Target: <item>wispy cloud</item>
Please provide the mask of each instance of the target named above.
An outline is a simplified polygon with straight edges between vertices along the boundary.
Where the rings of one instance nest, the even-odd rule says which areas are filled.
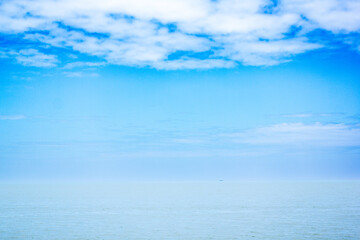
[[[317,123],[313,124],[293,123],[283,123],[270,126],[257,128],[237,133],[229,134],[226,136],[233,138],[234,142],[258,145],[294,145],[316,147],[343,147],[360,146],[360,125],[332,124],[327,124]]]
[[[320,117],[329,117],[341,115],[340,113],[334,114],[336,113],[322,113],[318,114],[308,113],[300,113],[298,114],[289,114],[281,115],[281,117],[292,118],[303,118]]]
[[[29,41],[72,50],[74,55],[80,53],[98,57],[111,64],[138,66],[148,66],[163,69],[232,67],[238,64],[260,66],[277,64],[291,60],[292,56],[326,46],[323,42],[307,34],[316,29],[321,29],[336,34],[346,34],[360,31],[360,2],[355,0],[294,0],[278,1],[258,0],[248,1],[226,0],[217,1],[203,0],[177,0],[157,1],[137,0],[129,1],[121,0],[117,1],[109,0],[98,1],[94,0],[37,0],[31,1],[15,0],[0,2],[0,32],[7,34],[21,34]],[[33,66],[54,66],[57,58],[42,55],[33,51],[25,52],[13,56],[22,64]],[[67,64],[65,68],[80,67],[80,63]],[[178,53],[177,57],[172,57]]]
[[[0,115],[0,120],[18,120],[25,119],[25,116],[23,115]]]
[[[107,63],[103,62],[73,62],[66,64],[64,67],[64,69],[69,69],[85,67],[96,67],[103,66]]]
[[[39,52],[37,49],[22,49],[17,51],[11,50],[2,51],[3,58],[4,57],[14,57],[18,63],[19,63],[26,66],[41,67],[52,67],[56,66],[59,61],[56,55],[50,55]]]
[[[16,58],[19,63],[27,66],[44,67],[51,67],[55,66],[58,62],[57,57],[54,55],[47,55],[42,53],[35,49],[23,49],[25,50],[20,50],[15,58]]]
[[[282,117],[293,118],[307,118],[315,116],[312,114],[304,113],[302,114],[294,114],[282,115]]]
[[[100,75],[97,73],[93,72],[87,73],[89,72],[83,72],[79,71],[81,72],[64,72],[64,74],[68,77],[97,77]]]

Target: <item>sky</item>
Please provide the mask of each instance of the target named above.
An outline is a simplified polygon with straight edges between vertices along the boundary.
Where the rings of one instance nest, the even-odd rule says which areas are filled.
[[[359,179],[360,173],[360,2],[356,0],[288,0],[279,1],[261,0],[244,1],[236,0],[136,0],[130,1],[116,0],[0,0],[0,181],[17,180],[210,180],[275,179]]]

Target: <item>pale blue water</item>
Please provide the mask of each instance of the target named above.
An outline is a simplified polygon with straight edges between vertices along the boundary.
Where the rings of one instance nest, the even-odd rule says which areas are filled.
[[[157,239],[235,239],[314,240],[318,239],[331,240],[360,239],[360,182],[293,182],[253,183],[217,182],[157,183],[83,184],[0,184],[0,240],[18,239],[55,240],[78,240]]]

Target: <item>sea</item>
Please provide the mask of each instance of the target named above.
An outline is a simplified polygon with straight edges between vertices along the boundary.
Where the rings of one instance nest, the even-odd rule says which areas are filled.
[[[233,182],[223,181],[193,182],[189,181],[175,182],[153,182],[59,183],[34,183],[6,182],[0,183],[0,240],[130,240],[135,239],[156,240],[279,240],[360,240],[360,181],[245,181]]]

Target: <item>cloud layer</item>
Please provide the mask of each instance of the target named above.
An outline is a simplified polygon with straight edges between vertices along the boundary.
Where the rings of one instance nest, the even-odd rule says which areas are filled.
[[[36,43],[45,49],[49,47],[71,50],[75,54],[95,56],[108,63],[132,66],[148,66],[161,69],[232,67],[238,64],[258,66],[277,64],[291,60],[291,56],[327,46],[323,41],[309,35],[312,31],[319,30],[335,35],[345,36],[360,32],[360,2],[356,0],[288,0],[281,1],[261,0],[244,1],[232,0],[211,1],[207,0],[136,0],[130,1],[120,0],[116,1],[110,0],[97,1],[93,0],[4,0],[0,5],[0,31],[7,36],[15,35],[31,44]],[[56,57],[21,49],[15,49],[20,55],[14,55],[18,62],[25,65],[49,67],[57,64]],[[347,38],[346,43],[354,42]],[[7,50],[12,47],[7,44]],[[39,58],[39,64],[35,63]]]
[[[231,137],[237,142],[242,143],[260,145],[292,145],[312,147],[356,147],[360,146],[360,129],[358,125],[352,126],[344,124],[327,124],[317,123],[313,124],[293,123],[283,123],[270,126],[253,129],[246,131],[228,135]]]
[[[0,115],[0,120],[18,120],[25,119],[25,116],[21,115]]]

